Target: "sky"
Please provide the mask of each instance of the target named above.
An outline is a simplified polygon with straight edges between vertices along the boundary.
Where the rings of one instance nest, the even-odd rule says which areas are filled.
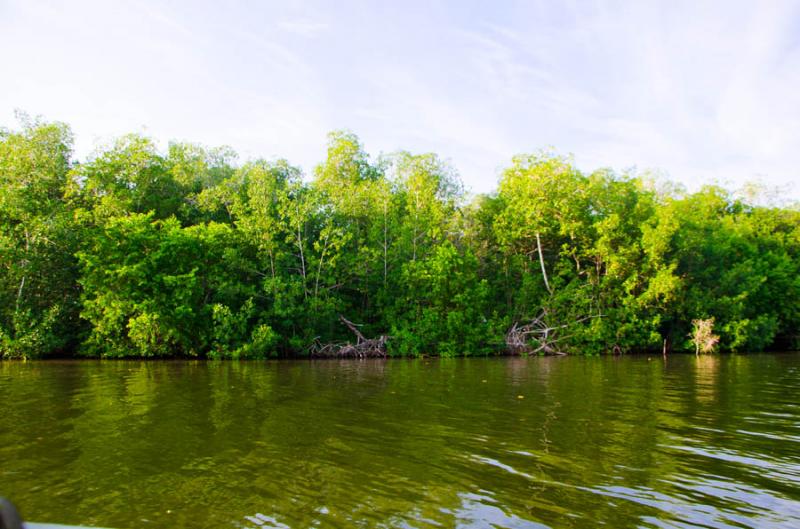
[[[76,136],[76,155],[83,159],[121,133],[140,132],[165,145],[168,140],[192,141],[208,146],[230,145],[243,161],[254,157],[286,158],[309,173],[325,157],[326,133],[340,128],[356,132],[371,155],[401,150],[436,153],[451,162],[472,192],[491,192],[513,155],[549,148],[572,155],[579,168],[650,171],[694,189],[707,182],[735,188],[755,180],[798,200],[800,193],[800,0],[724,1],[470,1],[235,1],[225,2],[0,0],[0,127],[16,127],[15,110],[70,124]]]

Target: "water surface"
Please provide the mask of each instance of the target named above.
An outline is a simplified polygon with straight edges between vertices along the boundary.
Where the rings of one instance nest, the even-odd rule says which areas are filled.
[[[523,358],[394,361],[170,362],[0,362],[0,494],[13,499],[28,520],[120,528],[331,527],[800,527],[800,354],[783,355],[592,358]]]

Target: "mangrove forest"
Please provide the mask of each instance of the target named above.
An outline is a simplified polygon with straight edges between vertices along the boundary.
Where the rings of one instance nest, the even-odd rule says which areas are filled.
[[[329,134],[326,158],[309,174],[285,160],[239,160],[233,150],[173,141],[164,149],[144,135],[125,135],[81,161],[73,155],[73,135],[68,125],[23,117],[17,129],[0,129],[0,357],[35,358],[54,356],[248,358],[299,356],[449,356],[503,354],[580,354],[787,350],[800,348],[800,208],[785,202],[761,200],[757,195],[708,185],[695,192],[636,171],[580,171],[572,158],[549,150],[515,156],[500,173],[496,192],[476,195],[466,193],[452,164],[436,155],[399,152],[370,156],[356,135],[342,130]]]

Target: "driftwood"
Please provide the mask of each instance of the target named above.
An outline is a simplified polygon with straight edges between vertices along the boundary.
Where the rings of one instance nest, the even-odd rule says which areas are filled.
[[[367,339],[360,331],[357,325],[340,315],[339,319],[346,327],[356,335],[356,343],[334,343],[322,344],[316,339],[310,349],[310,356],[315,357],[363,358],[385,358],[387,355],[386,345],[389,337],[384,335],[377,338]]]
[[[558,349],[557,342],[558,340],[557,331],[560,327],[551,327],[546,323],[545,318],[547,313],[544,310],[540,315],[532,320],[528,323],[522,324],[515,322],[511,329],[506,333],[505,340],[508,351],[513,354],[539,354],[560,355],[565,354]]]
[[[571,324],[552,326],[547,323],[547,310],[543,310],[537,317],[525,324],[515,323],[506,334],[505,341],[508,352],[515,355],[528,354],[565,355],[559,346],[559,342],[571,337],[561,333],[573,324],[580,323],[589,319],[602,316],[598,315],[580,318]]]

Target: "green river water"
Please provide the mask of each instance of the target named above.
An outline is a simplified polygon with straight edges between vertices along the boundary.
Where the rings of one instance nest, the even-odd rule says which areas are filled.
[[[0,362],[0,495],[13,500],[28,521],[126,528],[391,527],[800,527],[800,354],[594,358],[510,358],[437,360],[228,362],[154,361],[86,361]]]

